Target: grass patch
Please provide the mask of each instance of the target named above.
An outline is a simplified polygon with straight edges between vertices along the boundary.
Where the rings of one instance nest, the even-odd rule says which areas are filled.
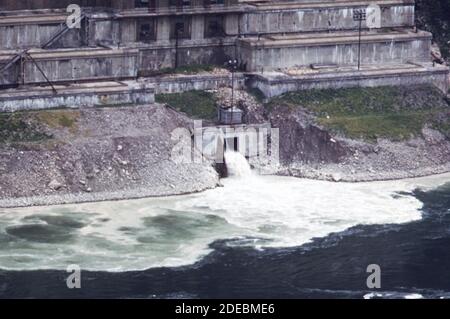
[[[186,113],[190,117],[198,119],[211,120],[215,119],[217,115],[216,101],[213,93],[204,91],[186,91],[188,92],[169,94],[158,94],[155,96],[156,102],[170,105],[172,107],[178,111]]]
[[[402,140],[417,136],[421,133],[422,128],[427,120],[432,120],[433,112],[401,112],[397,114],[388,114],[353,116],[328,118],[319,118],[319,123],[336,131],[338,131],[351,138],[363,138],[367,140],[375,140],[379,137],[386,137],[395,140]]]
[[[66,128],[73,132],[77,130],[77,123],[80,116],[80,112],[76,110],[50,110],[46,111],[39,111],[34,114],[39,122],[43,123],[52,128]]]
[[[318,123],[334,131],[339,132],[351,138],[360,138],[368,140],[374,140],[380,136],[394,140],[403,140],[420,134],[424,125],[428,123],[445,133],[450,123],[447,117],[439,116],[450,111],[442,93],[436,88],[431,86],[389,87],[333,89],[301,91],[289,93],[274,99],[265,105],[269,112],[278,106],[286,106],[290,108],[302,107],[314,113],[317,117]]]
[[[450,139],[450,110],[447,110],[447,112],[444,112],[435,117],[433,121],[432,122],[432,127],[442,132],[443,133]]]
[[[264,94],[260,89],[256,88],[251,88],[246,91],[255,98],[257,102],[262,103],[266,100],[266,98]]]
[[[73,127],[74,123],[76,123],[76,120],[72,118],[67,117],[66,115],[62,115],[59,119],[59,124],[63,127],[69,128]]]
[[[29,121],[26,116],[22,113],[5,113],[0,115],[0,144],[10,143],[29,142],[36,142],[46,140],[51,138],[51,136],[41,131],[37,126],[37,125]]]

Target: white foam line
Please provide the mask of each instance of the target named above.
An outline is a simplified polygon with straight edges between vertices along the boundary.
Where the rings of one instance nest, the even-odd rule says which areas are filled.
[[[283,177],[265,176],[249,176],[244,179],[225,179],[223,187],[197,194],[177,197],[43,207],[7,209],[0,214],[0,234],[5,232],[8,227],[31,223],[22,219],[31,215],[78,216],[75,212],[81,214],[88,225],[80,229],[66,228],[73,236],[74,240],[57,243],[35,242],[25,234],[20,234],[26,238],[11,237],[13,242],[0,246],[0,268],[18,270],[45,269],[65,269],[68,264],[78,263],[85,270],[125,271],[146,269],[154,267],[169,267],[193,264],[211,252],[209,244],[219,239],[246,238],[262,238],[268,241],[252,240],[237,241],[232,244],[250,245],[259,249],[266,247],[287,247],[298,246],[308,242],[313,238],[326,236],[333,232],[339,232],[360,224],[382,224],[405,223],[421,219],[422,202],[411,196],[392,196],[398,192],[409,192],[418,187],[429,189],[450,181],[450,174],[438,176],[398,181],[363,183],[335,183]],[[128,227],[130,231],[120,231],[121,227]],[[28,258],[32,260],[21,260],[21,256]]]

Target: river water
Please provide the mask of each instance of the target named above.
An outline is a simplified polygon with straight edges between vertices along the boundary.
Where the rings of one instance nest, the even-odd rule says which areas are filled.
[[[240,158],[228,157],[228,166],[234,176],[223,180],[223,187],[197,194],[165,198],[12,209],[0,209],[0,297],[53,297],[194,298],[231,298],[236,297],[261,298],[379,298],[445,298],[450,296],[450,174],[408,180],[352,184],[317,181],[285,177],[256,176],[246,169]],[[67,265],[78,264],[82,270],[82,289],[69,290],[65,283]],[[381,269],[381,289],[371,291],[366,285],[368,264],[378,264]]]

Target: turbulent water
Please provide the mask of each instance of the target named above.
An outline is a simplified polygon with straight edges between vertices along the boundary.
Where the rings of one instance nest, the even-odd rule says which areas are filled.
[[[252,172],[250,167],[248,163],[247,162],[246,158],[239,153],[237,152],[227,151],[224,155],[228,173],[231,176],[244,178],[242,177],[248,177],[252,176]]]
[[[0,287],[0,296],[30,296],[17,285],[18,277],[29,276],[44,286],[61,285],[61,281],[54,283],[45,278],[55,276],[72,264],[79,264],[81,269],[91,271],[88,276],[99,285],[87,292],[88,296],[148,297],[152,294],[146,290],[126,288],[128,284],[135,288],[137,278],[152,280],[148,287],[158,297],[184,296],[205,297],[264,297],[355,296],[368,298],[398,296],[413,297],[422,296],[423,292],[394,290],[375,293],[364,291],[365,267],[371,263],[386,261],[386,254],[394,260],[415,249],[424,262],[430,263],[428,258],[440,258],[450,262],[450,254],[434,256],[432,252],[421,250],[420,244],[410,247],[411,243],[425,238],[445,238],[446,252],[450,241],[440,231],[449,232],[448,209],[446,201],[439,216],[448,222],[445,227],[417,234],[401,235],[402,227],[424,223],[424,209],[434,204],[426,203],[427,193],[450,180],[450,174],[412,180],[352,184],[317,181],[283,177],[265,177],[253,175],[240,166],[244,163],[233,154],[228,161],[233,163],[233,176],[223,180],[224,187],[193,195],[167,198],[14,209],[0,210],[0,270],[0,282],[10,283]],[[347,263],[351,274],[357,267],[360,280],[354,283],[340,266]],[[214,284],[226,286],[216,292],[207,281],[220,275],[225,282]],[[102,289],[102,282],[115,279],[120,281],[121,288]],[[341,250],[352,236],[358,237],[363,232],[363,240],[358,239],[349,250]],[[331,275],[330,268],[335,270],[334,279],[314,284],[314,278]],[[298,285],[295,278],[306,273],[311,285]],[[171,277],[184,274],[177,283],[167,284],[168,272]],[[408,272],[408,261],[401,260],[402,268],[398,273]],[[182,271],[169,272],[179,266],[189,266]],[[60,294],[67,294],[63,286],[56,286]],[[49,289],[44,289],[43,295],[34,293],[42,297],[49,297]],[[190,286],[189,278],[197,277],[195,286]],[[289,287],[268,289],[270,285],[285,285]],[[373,255],[374,250],[380,255],[380,261]],[[268,276],[278,281],[266,282]],[[200,261],[205,264],[189,268]]]

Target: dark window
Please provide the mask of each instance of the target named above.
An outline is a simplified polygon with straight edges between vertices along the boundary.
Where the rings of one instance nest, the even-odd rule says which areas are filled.
[[[148,7],[149,5],[149,0],[135,0],[135,6],[136,8],[143,7]]]
[[[156,38],[155,21],[152,19],[143,19],[138,21],[138,26],[137,30],[138,34],[137,39],[138,37],[138,42],[147,42],[154,41]]]
[[[224,0],[205,0],[205,3],[208,5],[216,5],[220,4],[222,5],[224,4]]]
[[[169,6],[173,6],[180,7],[190,6],[191,4],[191,0],[169,0]]]
[[[205,19],[205,38],[216,37],[220,37],[225,35],[224,28],[224,21],[223,16],[217,15],[213,15],[211,16],[206,16]]]
[[[173,18],[171,26],[171,38],[174,39],[178,38],[179,39],[190,39],[191,35],[191,21],[190,17],[184,16],[186,17],[179,17]]]
[[[135,0],[135,8],[149,8],[149,10],[155,10],[156,8],[156,1],[158,0]]]

